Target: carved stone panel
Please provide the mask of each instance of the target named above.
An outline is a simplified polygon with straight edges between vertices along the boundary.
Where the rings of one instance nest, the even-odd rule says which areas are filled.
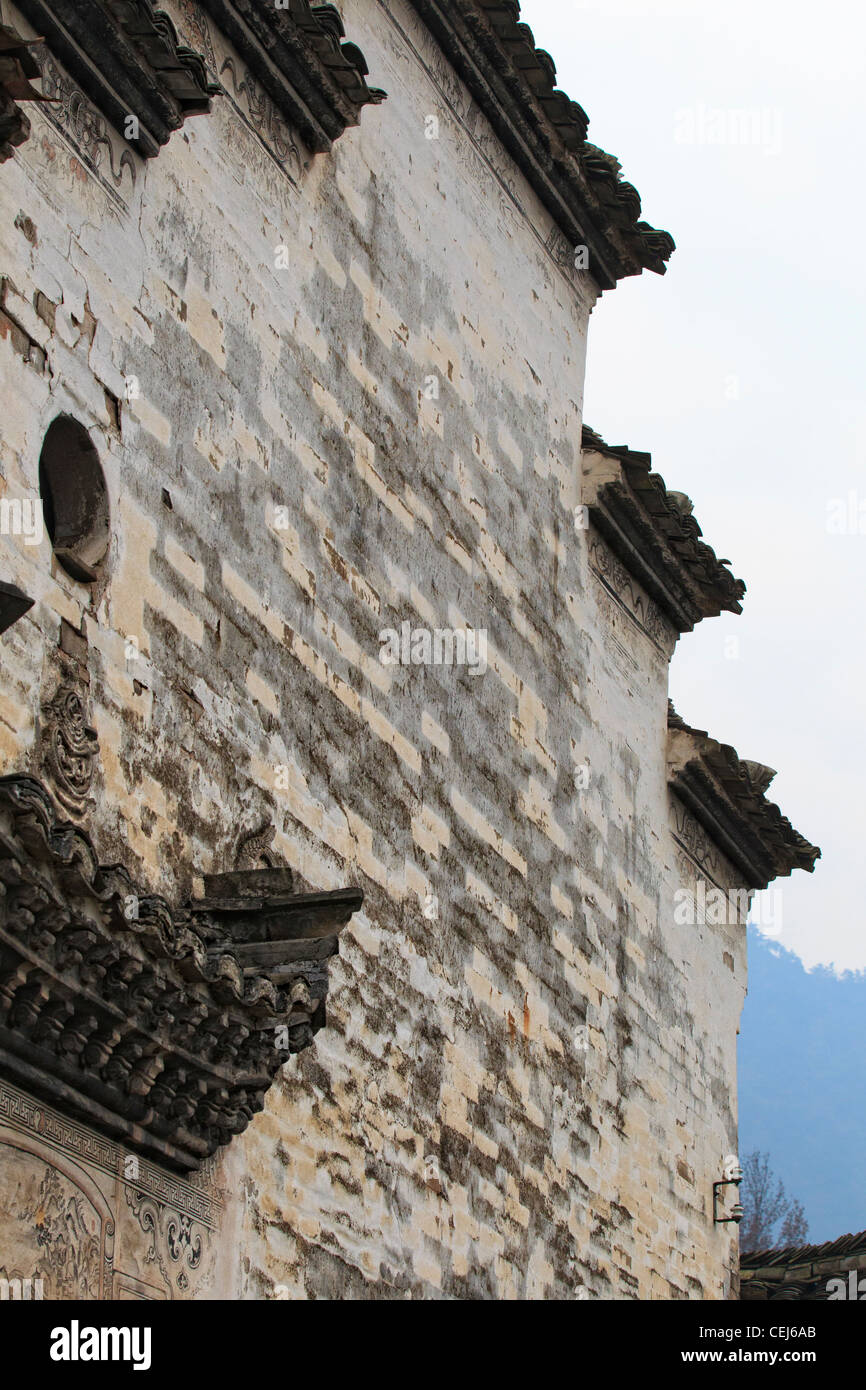
[[[223,1204],[207,1170],[190,1182],[147,1162],[110,1140],[44,1106],[19,1089],[0,1080],[0,1280],[42,1281],[40,1296],[49,1299],[184,1299],[205,1295],[221,1272],[217,1256]]]
[[[75,1162],[40,1151],[39,1145],[4,1125],[0,1130],[0,1278],[42,1280],[45,1298],[94,1300],[111,1297],[114,1224],[107,1202],[97,1186]]]
[[[143,1190],[126,1187],[126,1202],[130,1212],[148,1239],[146,1262],[155,1268],[170,1291],[168,1296],[197,1295],[209,1281],[213,1271],[212,1232],[194,1216]]]

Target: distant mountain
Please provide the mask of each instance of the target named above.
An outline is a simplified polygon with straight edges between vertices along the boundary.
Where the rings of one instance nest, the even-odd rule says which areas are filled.
[[[739,1155],[757,1148],[769,1152],[773,1168],[789,1194],[803,1203],[809,1224],[808,1242],[818,1242],[866,1229],[866,973],[836,975],[824,968],[806,972],[798,957],[748,927],[749,991],[743,1012],[738,1050],[739,1088]]]

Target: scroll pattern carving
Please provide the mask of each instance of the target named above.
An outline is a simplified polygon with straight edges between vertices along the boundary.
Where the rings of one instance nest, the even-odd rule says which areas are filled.
[[[236,54],[223,51],[218,55],[207,17],[195,0],[174,0],[174,10],[178,28],[187,44],[203,55],[210,76],[222,82],[224,91],[245,123],[250,126],[284,174],[294,183],[298,182],[304,169],[300,139],[280,113],[275,104]]]
[[[238,77],[239,64],[228,56],[222,64],[220,76],[228,72],[231,76],[235,103],[241,97],[245,98],[247,115],[254,128],[288,176],[296,181],[301,177],[302,161],[299,147],[289,127],[280,115],[273,103],[248,71],[241,69],[240,81]]]
[[[43,708],[43,760],[58,800],[71,815],[78,817],[84,813],[88,804],[98,752],[97,732],[87,724],[85,703],[79,691],[70,685],[64,684]]]
[[[132,153],[125,147],[117,159],[114,145],[106,120],[92,105],[84,94],[61,68],[45,45],[38,45],[32,50],[41,69],[43,94],[52,103],[41,108],[48,118],[72,141],[86,166],[105,183],[105,174],[109,173],[116,188],[123,183],[124,169],[128,172],[133,188],[136,181],[136,166]]]
[[[126,1189],[126,1201],[142,1230],[151,1238],[146,1260],[157,1265],[164,1279],[171,1289],[186,1294],[205,1269],[209,1254],[209,1232],[189,1215],[138,1189]]]

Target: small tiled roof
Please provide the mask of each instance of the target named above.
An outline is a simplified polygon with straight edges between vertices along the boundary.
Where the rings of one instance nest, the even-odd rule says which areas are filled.
[[[347,41],[341,15],[334,4],[313,4],[308,0],[291,0],[279,8],[265,0],[200,0],[203,5],[236,48],[287,121],[296,128],[312,151],[324,151],[351,126],[357,126],[364,105],[382,103],[387,93],[367,84],[368,66],[359,46]]]
[[[556,86],[556,65],[549,54],[536,46],[531,28],[521,21],[519,0],[411,0],[504,143],[566,236],[576,245],[588,246],[590,271],[602,289],[613,287],[618,280],[647,268],[661,274],[676,245],[670,235],[640,220],[641,202],[635,187],[621,179],[619,161],[586,140],[589,120],[584,110]]]
[[[212,98],[222,87],[209,79],[202,56],[181,43],[172,20],[149,0],[17,0],[19,7],[50,50],[94,104],[119,130],[124,131],[129,114],[137,116],[140,132],[129,140],[145,158],[155,156],[188,116],[209,112]]]
[[[21,10],[52,53],[100,111],[121,131],[130,113],[138,118],[139,132],[129,140],[145,158],[154,157],[188,116],[210,111],[212,98],[225,90],[207,69],[203,55],[181,41],[172,19],[151,0],[18,0]],[[385,92],[366,83],[367,65],[358,46],[346,41],[341,16],[334,5],[291,0],[279,8],[265,0],[201,0],[202,6],[235,45],[254,76],[282,114],[314,151],[326,150],[350,125],[357,125],[362,106],[384,100]]]
[[[739,614],[746,585],[731,573],[728,560],[719,560],[711,547],[702,540],[702,530],[691,513],[691,503],[682,494],[668,491],[661,476],[651,471],[651,455],[621,446],[609,446],[595,431],[584,425],[582,437],[585,488],[584,494],[593,522],[629,571],[656,601],[679,632],[689,631],[704,617],[715,616],[724,610]]]
[[[689,727],[669,702],[668,772],[670,784],[722,850],[745,875],[744,886],[760,890],[775,878],[789,875],[796,867],[811,872],[822,852],[796,831],[777,805],[764,795],[775,773],[761,764],[740,759],[733,747],[718,743],[705,732]]]
[[[862,1271],[866,1268],[866,1230],[820,1244],[759,1250],[740,1254],[741,1301],[826,1301],[829,1297],[828,1283],[832,1278],[847,1281],[849,1270]]]
[[[205,875],[206,897],[174,904],[138,885],[122,865],[102,863],[87,830],[66,819],[56,784],[14,774],[0,777],[0,894],[2,913],[0,1040],[4,1074],[63,1111],[175,1170],[188,1171],[246,1129],[289,1056],[306,1048],[326,1022],[329,959],[338,953],[338,933],[364,902],[361,889],[294,894],[291,872],[278,868]]]

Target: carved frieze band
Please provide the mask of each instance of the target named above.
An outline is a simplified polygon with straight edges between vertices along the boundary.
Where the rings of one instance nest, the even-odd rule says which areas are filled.
[[[589,565],[597,577],[645,634],[669,660],[677,641],[677,634],[655,603],[649,598],[635,582],[625,567],[597,534],[592,533],[589,542]]]
[[[109,196],[110,205],[116,211],[126,211],[128,195],[136,188],[137,164],[132,152],[60,64],[44,43],[34,43],[29,51],[40,69],[42,94],[47,100],[28,107],[31,118],[45,119],[75,153],[81,165],[100,185]],[[16,8],[9,6],[9,17],[20,33],[32,33],[32,28]]]
[[[171,12],[183,41],[204,57],[209,77],[222,83],[225,94],[247,127],[251,129],[273,160],[292,183],[298,183],[304,167],[303,147],[299,135],[291,128],[240,58],[212,27],[207,16],[196,0],[169,0],[165,7]]]
[[[34,1136],[115,1178],[124,1174],[129,1152],[104,1137],[36,1102],[24,1092],[4,1081],[0,1081],[0,1120]],[[138,1156],[134,1188],[136,1192],[210,1230],[215,1229],[219,1221],[222,1205],[217,1193],[201,1172],[197,1176],[197,1186],[149,1163]]]
[[[120,186],[126,169],[134,187],[136,180],[136,167],[134,157],[121,141],[117,141],[120,152],[116,154],[108,123],[60,66],[43,43],[33,50],[42,74],[42,92],[52,102],[42,108],[49,120],[71,139],[82,159],[93,173],[103,179],[109,172],[116,188]]]
[[[679,870],[684,880],[703,877],[725,891],[739,887],[737,872],[726,856],[722,854],[693,815],[677,796],[670,795],[671,816],[670,829],[679,848],[677,860]]]

